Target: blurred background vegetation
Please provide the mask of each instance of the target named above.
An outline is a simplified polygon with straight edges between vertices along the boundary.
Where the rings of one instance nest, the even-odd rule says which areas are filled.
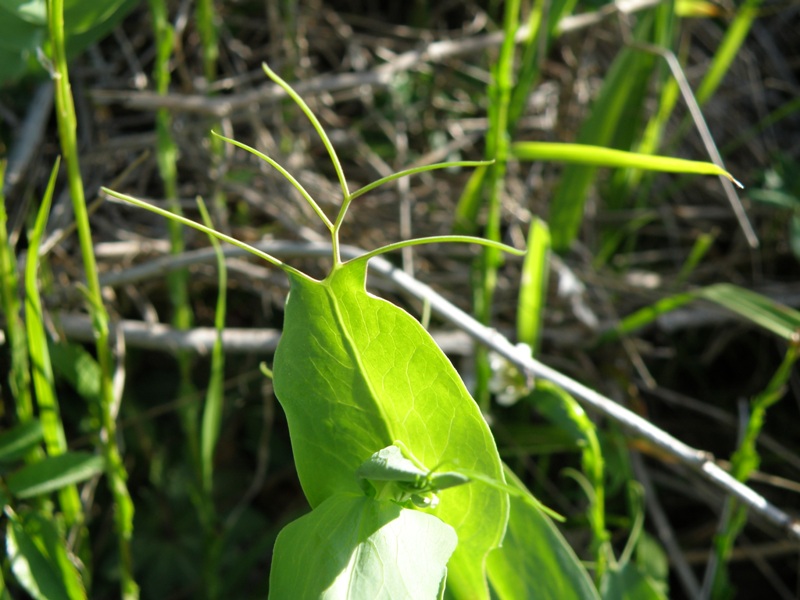
[[[143,598],[264,597],[273,541],[282,526],[308,509],[295,475],[285,421],[258,364],[271,361],[288,284],[282,274],[242,257],[227,261],[226,361],[211,359],[220,279],[207,238],[130,207],[98,198],[100,185],[110,187],[200,219],[194,197],[204,197],[216,227],[244,241],[319,240],[318,220],[276,172],[210,135],[212,129],[256,147],[287,167],[330,213],[339,196],[334,174],[311,127],[265,78],[264,61],[299,89],[332,136],[353,188],[408,166],[444,160],[500,158],[486,171],[436,171],[360,198],[343,231],[344,242],[369,249],[410,236],[467,232],[538,248],[538,265],[455,246],[409,249],[391,260],[488,324],[531,346],[537,358],[631,408],[680,439],[734,465],[761,406],[770,411],[741,475],[775,504],[796,511],[800,489],[800,379],[791,350],[798,313],[784,309],[788,330],[769,326],[783,309],[754,302],[733,313],[683,295],[723,282],[728,304],[746,305],[745,287],[782,306],[800,308],[800,5],[781,1],[671,1],[375,2],[350,0],[150,2],[113,2],[100,12],[67,1],[65,27],[81,169],[105,303],[112,322],[125,323],[125,344],[112,340],[120,399],[115,434],[135,511],[131,565]],[[604,489],[604,523],[619,554],[636,524],[639,484],[649,501],[635,560],[656,588],[676,598],[695,595],[715,555],[732,581],[715,585],[715,596],[794,598],[800,589],[798,546],[768,524],[752,518],[727,554],[719,545],[724,497],[694,475],[597,417],[593,424],[606,465],[599,484],[586,473],[585,435],[517,382],[522,401],[501,407],[488,356],[435,318],[430,326],[488,414],[504,458],[545,503],[569,518],[563,530],[580,556],[588,560],[597,525],[585,488]],[[13,297],[12,272],[22,271],[49,174],[61,150],[53,108],[45,3],[0,2],[0,151],[8,157],[3,189],[9,259],[3,283]],[[93,454],[104,445],[91,320],[84,314],[84,268],[64,173],[56,178],[50,219],[37,244],[41,262],[39,278],[56,401],[68,450]],[[747,187],[735,197],[717,179],[517,159],[512,141],[576,142],[709,161],[708,149],[668,63],[653,48],[675,55],[727,169]],[[94,477],[80,489],[86,528],[66,534],[93,599],[118,597],[120,569],[112,493]],[[201,413],[213,401],[221,408],[211,487],[204,478]],[[0,432],[19,423],[20,390],[3,375]],[[14,374],[11,300],[5,297],[0,372]],[[419,316],[424,308],[385,285],[374,289]],[[325,273],[317,258],[297,256],[286,259],[314,275]],[[23,456],[0,456],[0,477],[15,472]],[[5,556],[2,571],[12,597],[23,597]],[[672,536],[680,552],[667,558],[664,536]],[[502,42],[519,27],[518,46]],[[664,311],[636,313],[658,302]],[[532,275],[537,285],[519,296]],[[176,270],[169,256],[187,259]],[[676,560],[690,573],[676,576]]]

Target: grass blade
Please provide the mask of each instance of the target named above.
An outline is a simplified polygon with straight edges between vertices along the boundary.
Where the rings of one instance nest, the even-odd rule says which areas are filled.
[[[655,321],[659,316],[676,309],[698,298],[707,300],[719,305],[790,342],[796,339],[800,331],[800,312],[770,299],[758,293],[730,284],[716,284],[691,292],[687,292],[667,297],[622,319],[615,329],[602,335],[599,341],[606,342],[628,334]]]
[[[102,395],[101,410],[102,444],[106,465],[109,489],[116,504],[114,515],[116,533],[120,556],[120,566],[121,593],[123,600],[138,600],[139,590],[134,579],[130,544],[133,533],[133,505],[126,483],[127,473],[117,446],[115,406],[113,383],[113,360],[109,343],[108,314],[104,306],[97,268],[83,183],[80,169],[76,130],[77,124],[74,102],[71,92],[67,62],[64,31],[64,0],[47,0],[47,17],[51,48],[57,122],[62,153],[65,158],[70,192],[88,290],[88,307],[91,314],[96,341],[95,345],[101,372],[101,385]]]
[[[9,386],[15,402],[16,416],[21,424],[32,420],[34,414],[25,326],[20,316],[20,303],[18,293],[18,279],[13,249],[8,239],[6,203],[3,193],[3,185],[5,169],[5,161],[0,161],[0,305],[5,316],[6,328],[10,350]]]
[[[53,168],[33,229],[29,234],[29,244],[25,269],[25,308],[28,345],[36,399],[48,456],[52,458],[67,452],[66,437],[61,419],[45,328],[41,301],[38,288],[39,247],[43,238],[51,204],[60,161],[58,159]],[[68,527],[81,524],[84,520],[79,495],[76,487],[70,486],[60,491],[59,498],[65,521]]]
[[[721,176],[725,177],[740,187],[743,187],[730,173],[717,165],[709,162],[643,154],[584,144],[533,142],[520,142],[512,145],[512,152],[515,157],[522,160],[550,160],[585,165],[624,168],[632,168],[667,172]]]
[[[737,12],[736,16],[726,31],[725,36],[712,61],[696,93],[697,102],[702,105],[714,94],[733,61],[739,54],[740,48],[751,28],[753,22],[757,16],[762,0],[746,0]]]
[[[788,341],[792,341],[800,332],[800,312],[784,305],[778,303],[762,295],[731,284],[718,284],[703,289],[697,292],[698,296],[713,302],[770,331]]]
[[[222,346],[222,334],[225,326],[226,306],[227,274],[225,259],[218,241],[214,236],[208,236],[216,254],[218,273],[218,290],[217,303],[215,311],[215,327],[217,334],[212,351],[211,360],[211,371],[202,419],[201,438],[201,455],[204,493],[210,497],[213,486],[213,462],[214,454],[221,427],[221,421],[223,405],[223,391],[225,358]],[[211,227],[210,217],[204,205],[200,201],[199,206],[204,220],[207,226]]]

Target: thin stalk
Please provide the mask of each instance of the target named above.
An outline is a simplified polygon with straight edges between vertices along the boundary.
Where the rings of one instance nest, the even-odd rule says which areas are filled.
[[[216,13],[213,0],[198,0],[196,7],[196,19],[201,42],[203,72],[207,91],[217,77],[217,65],[219,57],[218,34],[216,23]],[[225,228],[228,222],[227,206],[219,182],[223,174],[224,160],[224,145],[218,137],[209,134],[209,140],[211,160],[211,176],[213,187],[212,205],[221,226]],[[206,93],[210,96],[211,92]]]
[[[133,563],[130,545],[133,532],[133,519],[134,507],[126,484],[127,474],[116,441],[116,423],[113,411],[115,403],[112,381],[114,368],[109,343],[108,315],[103,304],[78,157],[76,133],[76,115],[68,75],[64,35],[64,0],[47,0],[48,26],[52,50],[52,74],[55,84],[55,100],[58,129],[63,158],[66,164],[69,186],[88,289],[88,306],[95,332],[97,357],[100,368],[102,450],[106,463],[107,482],[116,505],[114,520],[120,558],[119,565],[123,600],[138,600],[139,590],[133,576]]]
[[[751,412],[743,438],[731,460],[731,475],[741,482],[746,482],[751,473],[759,467],[760,459],[756,444],[765,420],[767,409],[781,399],[785,394],[787,382],[791,376],[794,365],[800,356],[800,334],[790,345],[781,363],[765,389],[751,400]],[[727,567],[735,541],[747,522],[747,507],[733,497],[728,497],[719,530],[714,542],[714,554],[705,577],[704,587],[712,599],[729,598],[730,584]],[[707,593],[703,597],[709,597]]]
[[[215,312],[215,322],[216,336],[211,355],[211,370],[202,418],[200,446],[201,450],[202,492],[199,496],[201,503],[201,516],[205,532],[206,542],[204,546],[205,562],[204,577],[206,598],[215,599],[221,596],[222,585],[219,575],[219,565],[222,552],[222,537],[218,531],[218,517],[213,498],[213,477],[214,455],[221,428],[224,399],[224,377],[225,357],[222,345],[222,337],[225,326],[226,311],[227,273],[225,258],[220,244],[214,235],[210,235],[209,239],[216,253],[218,273],[218,294]],[[204,203],[198,199],[198,205],[204,222],[207,227],[212,228],[213,224]]]
[[[497,161],[490,166],[485,183],[489,192],[486,227],[484,235],[487,239],[499,242],[502,217],[502,198],[505,187],[505,178],[509,145],[508,135],[510,102],[513,88],[514,68],[515,38],[519,26],[520,0],[511,0],[504,7],[504,38],[496,65],[493,70],[492,82],[489,88],[490,102],[489,118],[490,126],[487,136],[487,158]],[[495,248],[485,247],[477,264],[476,283],[474,290],[474,310],[479,321],[485,324],[490,323],[498,270],[503,258]],[[491,375],[486,351],[480,348],[477,355],[475,398],[482,409],[487,410],[490,399],[488,382]]]
[[[178,150],[172,135],[172,114],[163,107],[156,112],[157,145],[156,156],[159,173],[163,183],[165,197],[170,211],[178,215],[183,215],[178,199],[177,168]],[[174,31],[169,22],[166,2],[162,0],[149,0],[156,45],[156,56],[153,76],[158,94],[163,96],[168,94],[171,78],[170,65],[174,44]],[[179,330],[186,330],[192,327],[193,313],[189,297],[189,271],[183,268],[167,275],[167,289],[173,312],[172,325]],[[196,480],[200,489],[201,476],[198,421],[199,411],[195,403],[183,404],[179,414]],[[192,360],[190,353],[178,352],[176,356],[179,373],[179,397],[186,397],[194,393],[194,387],[191,382]],[[169,220],[167,224],[169,233],[171,254],[179,255],[185,251],[184,230],[179,222]]]

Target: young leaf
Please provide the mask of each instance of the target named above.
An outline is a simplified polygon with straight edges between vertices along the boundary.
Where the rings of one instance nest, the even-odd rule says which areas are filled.
[[[339,266],[322,282],[292,274],[290,293],[286,304],[283,333],[274,361],[274,390],[286,413],[300,482],[312,507],[316,507],[336,493],[364,494],[353,474],[379,448],[384,448],[399,439],[422,465],[454,464],[503,482],[502,468],[493,438],[481,414],[451,363],[420,324],[403,310],[365,292],[366,260],[356,260]],[[507,516],[508,494],[479,482],[442,491],[442,501],[432,513],[456,528],[460,543],[449,564],[448,587],[471,597],[488,597],[483,569],[486,554],[501,542]]]
[[[438,597],[447,570],[446,565],[458,542],[454,529],[431,514],[405,509],[391,502],[380,502],[362,495],[336,494],[327,499],[310,513],[291,523],[280,532],[276,541],[270,577],[270,599],[307,598],[338,600],[370,598],[417,599]]]
[[[631,152],[593,145],[543,142],[519,142],[512,145],[512,151],[515,157],[522,160],[547,160],[594,166],[621,167],[668,172],[722,176],[741,187],[740,183],[726,170],[711,162],[691,160]]]

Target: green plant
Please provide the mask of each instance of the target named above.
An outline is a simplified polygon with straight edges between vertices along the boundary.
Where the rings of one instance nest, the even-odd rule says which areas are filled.
[[[47,44],[48,30],[46,0],[23,2],[12,0],[3,0],[0,4],[0,87],[27,74],[45,75],[45,70],[38,62],[37,51]],[[71,58],[109,33],[137,4],[139,0],[115,0],[99,3],[68,0],[64,5],[64,33],[66,37],[66,52]]]
[[[341,260],[339,231],[350,204],[369,191],[404,176],[445,167],[481,166],[487,163],[452,162],[405,170],[350,192],[339,159],[319,121],[292,88],[265,66],[265,72],[285,90],[311,121],[327,150],[342,189],[342,203],[333,221],[293,176],[268,156],[231,139],[222,138],[262,158],[288,179],[325,225],[332,239],[332,269],[321,282],[269,255],[213,229],[117,192],[105,192],[245,249],[285,271],[292,285],[285,309],[284,331],[274,359],[273,377],[275,392],[287,416],[296,468],[312,512],[284,528],[276,541],[270,588],[271,597],[439,597],[446,587],[451,597],[489,598],[486,558],[492,556],[493,587],[500,597],[509,598],[499,577],[510,552],[519,552],[528,544],[539,553],[558,556],[562,568],[540,575],[579,598],[594,597],[595,593],[571,550],[542,514],[535,525],[512,519],[517,543],[500,546],[507,527],[510,498],[515,498],[515,511],[542,511],[540,505],[517,480],[509,486],[490,430],[454,368],[416,319],[401,309],[365,292],[368,259],[392,250],[423,243],[470,242],[519,255],[519,251],[494,241],[455,235],[407,240],[391,244],[346,261]],[[527,536],[546,529],[547,546]]]

